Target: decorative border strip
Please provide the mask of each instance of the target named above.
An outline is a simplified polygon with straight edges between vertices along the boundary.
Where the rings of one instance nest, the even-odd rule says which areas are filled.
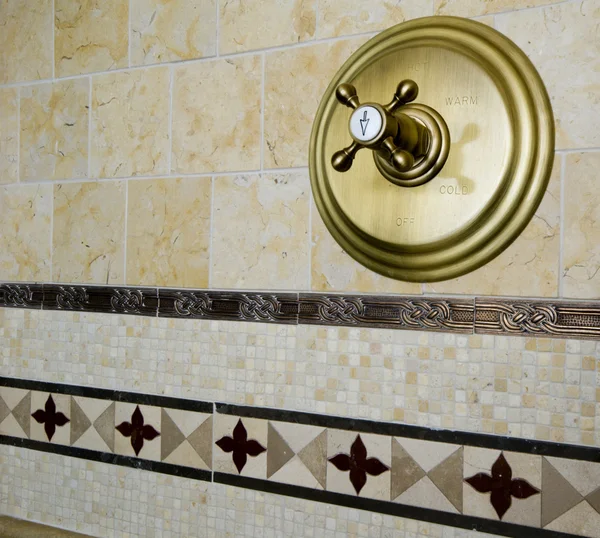
[[[390,296],[198,290],[186,289],[150,288],[47,284],[0,283],[0,307],[128,314],[188,319],[222,320],[287,324],[314,324],[319,325],[435,331],[462,334],[485,334],[584,339],[600,339],[600,303],[572,302],[551,299],[534,301],[487,298],[468,299],[416,296]]]
[[[309,413],[193,400],[0,377],[0,444],[246,488],[499,535],[526,538],[563,538],[596,535],[596,525],[600,520],[600,448],[503,437]],[[574,496],[563,495],[567,488],[580,491]],[[581,528],[573,528],[572,518],[578,516]],[[587,509],[587,518],[579,517]]]

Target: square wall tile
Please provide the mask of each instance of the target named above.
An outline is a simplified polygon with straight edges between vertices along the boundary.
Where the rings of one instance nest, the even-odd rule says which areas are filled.
[[[34,440],[54,443],[64,445],[70,445],[70,397],[62,394],[51,394],[44,392],[31,391],[31,421],[30,438]]]
[[[25,87],[21,89],[20,100],[21,133],[20,138],[20,175],[22,181],[52,179],[71,179],[87,177],[88,167],[89,96],[90,87],[89,80],[87,78]]]
[[[217,60],[184,65],[176,68],[174,74],[173,120],[172,130],[173,142],[172,171],[184,173],[201,173],[258,169],[260,165],[261,64],[261,57],[252,55],[233,59]]]
[[[146,406],[129,403],[117,402],[115,408],[115,453],[128,456],[139,457],[145,459],[161,461],[161,407]]]
[[[316,6],[317,0],[265,0],[250,2],[239,0],[219,0],[220,4],[219,31],[219,53],[225,54],[295,43],[313,39],[315,34],[316,18]]]
[[[59,282],[106,284],[124,284],[124,246],[125,186],[123,182],[97,183],[74,183],[54,185],[53,251],[53,264],[52,281]]]
[[[128,188],[127,264],[127,284],[142,285],[208,288],[211,198],[211,178],[188,178],[129,181]]]
[[[421,0],[405,0],[401,2],[386,0],[319,0],[317,35],[319,39],[331,37],[335,37],[387,29],[391,26],[415,18],[433,15],[432,3]]]
[[[600,40],[598,36],[598,21],[600,17],[600,6],[597,1],[564,2],[559,5],[501,15],[496,18],[496,28],[516,42],[530,58],[538,70],[550,96],[555,119],[557,149],[596,147],[600,146],[600,133],[597,127],[600,122],[600,108],[597,89],[600,84]]]
[[[274,289],[306,289],[308,285],[309,255],[308,251],[309,185],[307,172],[255,175],[215,178],[214,209],[213,213],[212,276],[211,286],[218,288]]]
[[[563,0],[495,0],[491,1],[487,0],[434,0],[434,5],[435,15],[446,15],[466,17],[474,17],[494,13],[524,9],[534,7],[541,6],[562,1]]]
[[[382,293],[399,293],[415,295],[421,294],[421,284],[400,281],[385,277],[368,269],[349,256],[338,244],[327,229],[314,203],[312,203],[311,218],[312,222],[311,255],[311,286],[313,291],[344,291]]]
[[[52,185],[17,185],[0,189],[0,253],[0,280],[13,281],[51,281],[50,257],[51,239],[52,193]]]
[[[267,53],[265,71],[264,168],[277,168],[306,166],[308,162],[308,146],[313,119],[324,92],[332,77],[353,51],[365,42],[367,38],[358,38],[347,40]]]
[[[167,67],[149,69],[102,75],[93,78],[92,84],[91,177],[123,177],[139,175],[158,175],[168,173],[169,129],[169,71]]]
[[[129,0],[80,0],[76,2],[69,0],[55,0],[54,56],[55,68],[55,76],[61,77],[128,67],[128,38]]]
[[[426,284],[425,293],[453,293],[538,297],[557,297],[558,291],[560,244],[560,200],[561,192],[560,183],[562,158],[558,155],[554,161],[552,173],[545,195],[534,216],[525,229],[508,248],[482,267],[458,278],[451,280]]]
[[[18,89],[14,88],[0,89],[0,184],[12,183],[18,181],[18,141],[19,137],[18,128],[19,119],[18,96]]]
[[[188,0],[131,0],[131,65],[144,65],[213,56],[216,52],[216,0],[204,0],[200,2],[192,2]]]
[[[563,190],[566,194],[564,205],[564,244],[562,276],[563,280],[563,295],[566,297],[591,299],[600,297],[600,226],[600,192],[597,187],[600,176],[600,152],[578,153],[566,155],[565,185]]]
[[[7,0],[2,3],[0,42],[0,84],[48,78],[52,77],[52,16],[52,0],[38,0],[34,2],[25,2],[21,0]]]

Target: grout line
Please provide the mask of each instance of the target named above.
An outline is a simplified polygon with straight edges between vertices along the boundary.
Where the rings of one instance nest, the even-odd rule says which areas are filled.
[[[55,25],[56,27],[55,20],[55,0],[52,0],[51,24],[52,26],[51,48],[52,58],[52,79],[55,79]]]
[[[17,141],[17,171],[16,180],[14,184],[20,184],[21,164],[20,160],[21,158],[20,152],[20,148],[21,118],[20,108],[21,106],[21,89],[17,88]]]
[[[53,255],[54,246],[53,242],[54,220],[54,191],[55,187],[53,186],[50,193],[51,198],[50,201],[50,211],[51,209],[50,218],[50,225],[49,229],[50,235],[50,281],[52,282],[54,278]]]
[[[88,77],[89,83],[88,108],[88,156],[87,179],[91,179],[91,162],[92,156],[91,152],[92,126],[92,90],[93,84],[92,77],[90,76]]]
[[[167,160],[169,175],[173,170],[172,161],[173,143],[172,138],[173,106],[174,77],[174,68],[171,64],[169,67],[169,109],[168,126],[169,148],[169,152]]]
[[[555,150],[555,153],[562,155],[564,154],[579,153],[597,152],[600,151],[600,147],[590,147],[586,148],[579,148],[565,149],[561,149]]]
[[[211,186],[210,209],[209,238],[209,256],[208,279],[208,288],[212,290],[213,268],[212,270],[213,254],[213,244],[214,222],[214,210],[215,202],[214,198],[215,184],[216,179],[213,175],[211,178]]]
[[[215,447],[215,438],[216,412],[216,404],[213,400],[212,405],[212,426],[211,431],[212,439],[211,438],[212,445],[210,446]],[[210,470],[211,482],[214,482],[214,465],[215,457],[214,459],[215,450],[211,450],[211,465]]]
[[[265,95],[265,80],[266,62],[266,58],[265,53],[261,53],[261,65],[262,69],[261,76],[261,104],[260,127],[260,168],[261,172],[264,171],[264,141],[265,135],[264,126],[265,106],[266,102]]]
[[[131,32],[132,34],[131,25],[131,4],[132,0],[128,0],[128,28],[127,32],[128,44],[128,66],[130,69],[132,61],[131,52]]]
[[[558,297],[563,297],[564,295],[563,269],[564,265],[564,250],[565,206],[565,194],[566,156],[562,154],[561,159],[560,191],[559,230],[559,251],[558,284]]]
[[[309,183],[309,193],[308,200],[309,204],[308,211],[308,290],[311,291],[312,289],[312,251],[313,247],[312,234],[312,225],[313,203],[313,199],[312,188],[310,188],[310,180]]]
[[[127,250],[128,222],[128,213],[129,215],[128,199],[129,182],[124,180],[125,187],[125,207],[124,222],[123,255],[123,279],[124,285],[127,285]]]

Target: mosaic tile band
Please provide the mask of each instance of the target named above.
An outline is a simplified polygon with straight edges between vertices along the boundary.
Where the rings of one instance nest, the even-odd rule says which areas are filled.
[[[506,536],[552,538],[579,536],[600,538],[600,448],[536,441],[345,418],[299,412],[198,401],[2,377],[0,381],[0,443],[13,446],[240,487]]]
[[[435,331],[463,334],[490,334],[585,339],[600,339],[600,303],[541,300],[531,301],[484,298],[462,299],[438,297],[382,296],[360,295],[326,295],[314,293],[292,293],[216,291],[184,289],[42,284],[2,283],[0,287],[0,307],[144,315],[188,319],[246,321],[286,324],[311,324],[368,328],[388,328]]]

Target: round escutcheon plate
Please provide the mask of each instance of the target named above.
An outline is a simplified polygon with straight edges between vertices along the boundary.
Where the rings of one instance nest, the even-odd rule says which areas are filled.
[[[315,201],[326,226],[339,244],[360,263],[377,272],[396,279],[421,282],[449,279],[476,269],[495,257],[515,239],[531,219],[544,194],[552,168],[554,145],[554,124],[550,102],[538,73],[523,52],[508,38],[481,23],[455,17],[431,17],[400,24],[376,36],[354,53],[336,74],[325,93],[316,115],[310,142],[310,175]],[[399,81],[412,78],[420,86],[417,102],[431,107],[443,117],[449,129],[451,141],[448,159],[439,173],[424,184],[414,187],[404,187],[393,184],[380,174],[369,149],[359,151],[350,170],[344,173],[334,171],[330,156],[350,142],[349,121],[352,111],[336,102],[335,87],[344,82],[353,84],[364,101],[378,103],[388,102]],[[411,104],[401,111],[410,114]]]

